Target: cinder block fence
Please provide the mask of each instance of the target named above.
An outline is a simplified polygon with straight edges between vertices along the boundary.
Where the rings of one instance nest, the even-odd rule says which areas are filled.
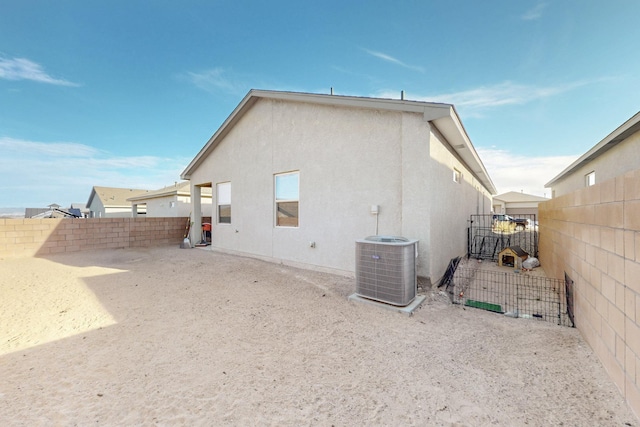
[[[158,246],[175,244],[179,245],[183,238],[187,222],[186,218],[101,218],[79,219],[0,219],[0,257],[18,257],[41,256],[58,253],[92,250]]]
[[[575,322],[582,335],[592,348],[636,415],[640,417],[640,170],[638,170],[539,204],[540,242],[540,260],[548,275],[562,280],[566,278],[573,283],[575,307]]]

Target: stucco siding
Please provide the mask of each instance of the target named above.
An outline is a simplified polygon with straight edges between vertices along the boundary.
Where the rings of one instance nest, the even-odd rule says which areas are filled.
[[[93,218],[97,218],[104,217],[105,215],[105,209],[102,203],[98,197],[94,197],[92,201],[91,205],[90,205],[86,207],[90,210],[90,216]]]
[[[138,210],[144,209],[146,204],[146,217],[189,217],[192,209],[190,197],[173,194],[167,196],[148,199],[138,205]],[[211,198],[207,197],[202,199],[203,216],[210,216],[211,202]]]
[[[432,280],[438,280],[444,272],[451,258],[464,255],[467,251],[467,228],[469,224],[470,215],[475,214],[489,213],[491,208],[490,196],[468,169],[447,147],[446,142],[436,132],[431,138],[429,157],[432,165],[428,180],[425,186],[431,207],[430,224],[429,260]],[[453,180],[454,168],[462,173],[461,182],[457,183]]]
[[[630,171],[637,170],[640,164],[640,131],[632,135],[611,149],[573,171],[561,180],[555,183],[552,187],[554,198],[585,187],[585,176],[590,172],[595,171],[595,175],[596,183],[603,182]]]
[[[320,105],[281,102],[276,100],[259,100],[233,128],[194,174],[191,181],[195,184],[211,182],[215,192],[215,183],[231,181],[231,224],[214,224],[213,245],[220,248],[273,258],[347,271],[355,270],[355,240],[376,233],[376,216],[371,214],[371,205],[379,205],[378,230],[379,234],[402,234],[402,163],[401,134],[402,114],[328,107]],[[275,227],[274,196],[274,174],[299,170],[300,178],[299,228]]]
[[[419,240],[418,274],[427,277],[443,273],[450,258],[464,254],[466,247],[466,226],[469,215],[476,212],[481,196],[477,196],[472,175],[455,155],[432,136],[430,126],[421,113],[346,107],[260,98],[234,124],[190,176],[192,185],[211,185],[214,193],[212,245],[215,249],[353,273],[355,269],[355,241],[370,235],[400,235]],[[274,174],[299,171],[299,227],[275,227]],[[231,182],[231,224],[216,224],[216,183]],[[453,183],[453,166],[464,172],[464,184]],[[378,215],[371,214],[372,204],[379,207]],[[438,247],[432,251],[434,228]]]
[[[430,141],[431,129],[429,123],[423,120],[419,115],[411,114],[404,114],[402,122],[402,137],[401,141],[402,155],[402,180],[400,184],[402,189],[402,230],[400,234],[406,237],[419,240],[417,266],[420,276],[431,277],[430,249],[431,229],[431,215],[432,207],[430,201],[431,183],[429,177],[430,171],[433,166],[430,157]]]
[[[103,217],[108,218],[128,218],[132,217],[132,207],[111,207],[107,206],[104,213]],[[144,212],[144,209],[141,210]]]

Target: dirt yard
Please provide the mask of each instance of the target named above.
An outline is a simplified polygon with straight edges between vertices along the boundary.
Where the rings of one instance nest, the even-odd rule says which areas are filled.
[[[640,425],[577,330],[528,319],[516,319],[476,309],[450,305],[447,297],[434,291],[412,317],[347,300],[355,288],[354,279],[303,270],[197,249],[182,249],[175,247],[145,250],[119,250],[61,255],[44,259],[3,259],[0,267],[0,426],[69,425],[202,425],[352,426],[356,425],[503,426],[623,426]]]

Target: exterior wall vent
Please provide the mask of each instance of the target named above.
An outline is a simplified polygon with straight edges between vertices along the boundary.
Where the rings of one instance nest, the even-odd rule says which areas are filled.
[[[418,241],[396,236],[381,236],[377,235],[356,241],[356,294],[362,297],[397,306],[405,306],[409,304],[415,299],[417,292],[417,283],[416,262]]]

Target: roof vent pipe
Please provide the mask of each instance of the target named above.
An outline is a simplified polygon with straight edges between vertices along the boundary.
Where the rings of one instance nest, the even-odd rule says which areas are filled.
[[[331,87],[330,90],[330,94],[333,95],[334,94],[333,89],[333,87]]]
[[[401,90],[401,100],[404,100],[404,90]]]

